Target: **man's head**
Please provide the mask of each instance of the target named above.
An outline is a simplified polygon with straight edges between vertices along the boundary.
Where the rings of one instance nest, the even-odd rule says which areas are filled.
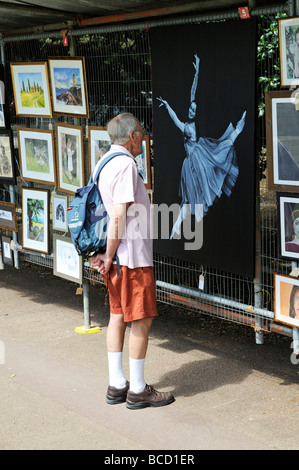
[[[113,118],[108,124],[107,129],[111,142],[111,144],[121,145],[128,149],[133,156],[136,157],[142,153],[142,142],[144,134],[141,125],[139,121],[135,116],[130,113],[122,113]]]

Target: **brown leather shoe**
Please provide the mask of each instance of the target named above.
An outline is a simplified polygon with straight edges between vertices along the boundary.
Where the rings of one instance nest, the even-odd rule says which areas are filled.
[[[129,390],[127,394],[126,407],[130,409],[139,409],[152,406],[155,407],[163,406],[167,405],[171,403],[175,400],[172,394],[168,392],[159,392],[155,390],[152,386],[146,385],[143,391],[137,394]]]
[[[109,404],[117,404],[122,403],[126,401],[127,394],[129,387],[129,383],[127,380],[126,386],[123,388],[119,389],[115,387],[111,386],[108,386],[106,397],[106,402]]]

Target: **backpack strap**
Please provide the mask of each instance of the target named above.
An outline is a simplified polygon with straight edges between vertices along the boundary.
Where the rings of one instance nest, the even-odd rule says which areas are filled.
[[[129,157],[129,155],[125,153],[121,152],[117,152],[111,154],[106,157],[103,158],[97,169],[94,179],[93,178],[91,174],[90,179],[90,180],[88,184],[91,184],[93,180],[94,181],[98,181],[97,180],[101,171],[106,164],[112,159],[117,156],[122,155]]]

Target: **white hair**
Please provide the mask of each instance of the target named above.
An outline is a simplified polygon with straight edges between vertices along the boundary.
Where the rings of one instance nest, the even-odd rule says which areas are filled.
[[[122,145],[127,143],[130,137],[130,133],[137,130],[139,124],[140,124],[138,120],[133,114],[129,113],[123,113],[118,115],[111,120],[109,122],[107,126],[107,131],[111,140],[111,144],[115,144]]]

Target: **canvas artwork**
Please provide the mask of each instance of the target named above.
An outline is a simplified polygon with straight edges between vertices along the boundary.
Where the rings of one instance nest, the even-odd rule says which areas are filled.
[[[88,98],[86,81],[85,64],[84,57],[73,57],[67,58],[48,58],[51,79],[51,83],[53,106],[53,112],[56,114],[67,114],[75,116],[89,117]]]
[[[17,130],[19,146],[20,163],[22,175],[25,180],[36,182],[47,183],[52,185],[56,184],[56,168],[54,150],[54,135],[53,131],[40,129],[18,128]]]
[[[11,243],[12,239],[6,236],[2,236],[2,250],[3,262],[8,265],[13,266],[14,264],[13,252],[11,248]]]
[[[299,82],[299,17],[292,18],[282,18],[278,20],[279,32],[280,63],[281,85],[283,87],[298,86]]]
[[[28,249],[45,253],[49,252],[49,190],[28,189],[22,188],[22,220],[23,242],[23,247]]]
[[[16,208],[15,204],[7,202],[1,201],[0,202],[0,228],[17,232],[18,231],[17,220],[16,212]]]
[[[106,129],[101,127],[91,126],[88,128],[89,136],[88,142],[89,148],[89,169],[91,174],[100,158],[109,150],[111,144],[109,135]]]
[[[12,134],[10,130],[0,130],[0,183],[6,183],[15,184],[15,175],[14,162],[13,147]]]
[[[165,229],[165,217],[157,218],[160,230],[155,234],[154,247],[155,251],[232,272],[249,276],[254,276],[255,178],[254,121],[255,117],[255,21],[250,20],[245,22],[231,22],[168,27],[151,30],[152,71],[155,157],[154,175],[155,181],[154,202],[155,208],[166,206],[169,210],[168,220],[169,230]],[[242,252],[242,258],[235,255]]]
[[[74,193],[79,187],[83,186],[84,182],[83,146],[83,128],[80,126],[76,126],[56,123],[56,140],[58,164],[58,186],[60,190],[70,193]]]
[[[151,181],[151,173],[150,156],[149,139],[150,139],[149,135],[145,135],[142,144],[143,153],[139,155],[136,158],[139,174],[141,175],[146,188],[150,190],[152,186]]]
[[[291,97],[291,91],[279,91],[277,92],[266,92],[265,100],[266,106],[266,125],[267,157],[269,162],[268,167],[268,183],[269,189],[292,191],[298,190],[299,184],[299,137],[298,133],[299,123],[299,114],[295,107],[295,99]]]
[[[290,276],[283,275],[274,273],[274,287],[275,291],[274,314],[274,319],[279,322],[295,327],[299,328],[299,280]]]
[[[0,80],[0,128],[4,128],[6,127],[5,104],[5,93],[4,84],[2,80]],[[0,77],[1,75],[1,69],[0,71]]]
[[[299,260],[299,198],[297,194],[287,193],[277,193],[278,222],[280,241],[280,256],[284,258],[295,260]]]
[[[82,284],[83,276],[83,266],[82,257],[79,256],[70,238],[64,237],[54,234],[53,239],[54,263],[53,271],[54,275],[64,278],[77,283]]]
[[[52,111],[51,106],[47,62],[42,63],[11,63],[11,73],[12,77],[16,112],[17,115],[28,116],[33,116],[52,117]]]
[[[62,196],[55,193],[52,193],[52,208],[53,228],[54,230],[58,230],[63,232],[67,232],[68,230],[67,219],[67,214],[68,200],[67,196]]]

